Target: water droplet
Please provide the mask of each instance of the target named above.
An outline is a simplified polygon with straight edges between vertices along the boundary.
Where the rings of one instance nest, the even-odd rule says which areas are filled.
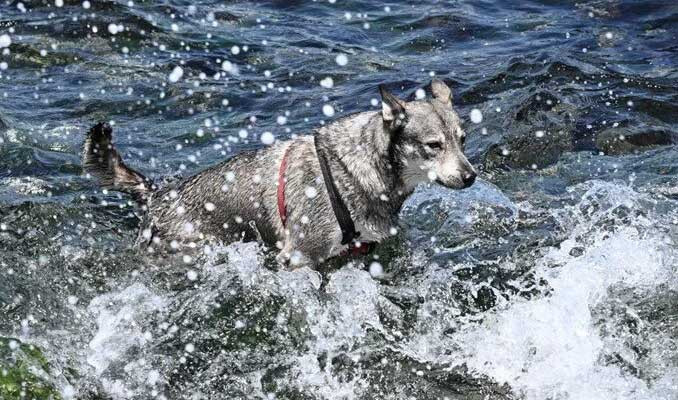
[[[335,113],[335,111],[332,105],[326,104],[324,104],[322,110],[324,115],[328,117],[332,117]]]
[[[335,59],[336,63],[340,66],[344,66],[347,65],[348,61],[348,59],[346,55],[344,54],[338,54]]]
[[[108,32],[114,35],[122,31],[122,27],[121,25],[117,25],[113,23],[112,23],[108,25]]]
[[[308,185],[305,189],[305,195],[309,198],[314,198],[316,197],[318,193],[315,187],[309,186]]]
[[[198,277],[198,275],[196,271],[192,270],[188,270],[186,274],[187,278],[191,281],[195,281]]]
[[[274,143],[275,139],[274,135],[270,132],[267,131],[262,134],[260,140],[261,138],[262,143],[267,144],[265,145],[270,145]]]
[[[8,46],[10,46],[12,42],[10,36],[6,34],[2,34],[4,35],[0,35],[0,48],[10,47]]]
[[[379,263],[375,261],[376,262],[372,262],[369,266],[369,272],[371,276],[376,278],[379,277],[383,276],[383,266]]]
[[[168,79],[170,82],[175,83],[180,80],[183,75],[183,70],[184,69],[179,66],[175,66],[175,67],[170,74],[169,73]]]
[[[470,114],[470,118],[472,122],[477,124],[481,123],[483,119],[483,115],[481,111],[479,109],[475,109],[475,108],[471,110]]]
[[[326,77],[320,81],[320,85],[323,87],[328,88],[332,88],[334,84],[333,79],[330,77]]]

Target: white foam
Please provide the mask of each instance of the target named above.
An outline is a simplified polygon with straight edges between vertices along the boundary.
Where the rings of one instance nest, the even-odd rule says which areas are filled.
[[[87,308],[88,312],[96,317],[97,330],[89,345],[87,361],[94,368],[97,375],[103,374],[112,363],[122,360],[126,352],[134,346],[143,346],[148,340],[143,330],[146,318],[153,313],[163,309],[166,305],[166,300],[162,297],[155,294],[141,283],[135,283],[121,291],[104,294],[93,299]]]
[[[616,284],[630,285],[634,287],[661,284],[661,257],[651,241],[639,239],[633,229],[627,229],[606,240],[601,240],[580,258],[568,259],[564,266],[550,272],[545,264],[541,270],[553,289],[552,295],[535,300],[518,301],[489,317],[483,324],[464,333],[458,338],[465,350],[464,360],[468,366],[501,382],[508,383],[531,399],[539,399],[562,396],[580,399],[636,399],[639,393],[650,391],[645,383],[632,376],[623,376],[618,367],[601,365],[599,358],[603,351],[604,343],[592,317],[591,308],[605,299],[607,289]]]
[[[318,298],[306,298],[303,302],[306,310],[307,320],[313,339],[307,343],[310,351],[298,357],[292,373],[296,375],[295,383],[299,388],[312,391],[321,398],[336,399],[357,398],[366,384],[358,377],[347,380],[332,372],[332,358],[364,339],[369,328],[382,330],[378,315],[377,304],[379,296],[378,285],[366,271],[360,270],[351,265],[347,265],[332,274],[326,288],[326,301],[320,302]],[[321,366],[318,360],[320,355],[327,355],[325,365]]]
[[[619,208],[647,208],[637,205],[638,192],[610,183],[596,183],[583,195],[581,203],[568,209],[569,216],[561,221],[566,224],[572,221],[570,238],[548,252],[539,260],[535,272],[538,279],[544,279],[552,290],[546,295],[529,300],[518,297],[486,314],[480,324],[467,323],[451,338],[441,337],[440,331],[428,332],[412,341],[412,351],[419,357],[453,365],[466,365],[473,371],[502,383],[508,383],[515,392],[527,399],[668,399],[675,395],[676,383],[667,377],[678,376],[678,367],[667,368],[658,385],[652,385],[603,360],[606,348],[612,344],[623,348],[623,338],[602,334],[592,313],[593,308],[610,300],[609,289],[618,288],[634,291],[642,295],[661,285],[676,286],[676,251],[666,244],[666,238],[652,228],[653,221],[638,217],[630,224],[615,223],[614,229],[604,227]],[[570,254],[574,246],[584,246],[584,253],[578,256]],[[451,356],[444,355],[444,346],[460,349]],[[656,360],[660,364],[670,364],[663,360]]]
[[[294,359],[289,373],[295,379],[288,379],[283,383],[297,387],[305,393],[313,393],[321,398],[334,399],[356,398],[365,384],[359,377],[347,380],[334,371],[331,362],[332,358],[365,339],[369,329],[382,329],[379,319],[377,305],[379,298],[378,283],[365,271],[348,264],[330,275],[324,289],[320,289],[321,277],[319,273],[306,267],[292,270],[272,271],[262,266],[261,248],[255,243],[235,243],[225,246],[215,246],[210,260],[204,265],[201,275],[210,282],[211,290],[202,289],[198,299],[192,299],[191,307],[210,307],[216,295],[232,288],[232,279],[237,280],[246,288],[272,292],[285,298],[287,303],[303,310],[305,323],[311,331],[307,345],[308,350]],[[227,255],[228,263],[213,265],[223,254]],[[327,360],[323,366],[319,361],[321,355]]]

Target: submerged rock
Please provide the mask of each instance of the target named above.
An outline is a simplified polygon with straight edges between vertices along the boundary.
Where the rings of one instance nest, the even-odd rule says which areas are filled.
[[[669,131],[645,126],[633,127],[622,127],[620,126],[607,129],[599,133],[596,138],[596,144],[599,149],[605,153],[611,155],[615,155],[633,153],[643,151],[650,147],[673,144],[677,141],[678,137],[673,133]]]
[[[484,163],[486,168],[490,169],[500,167],[507,168],[544,168],[556,162],[562,153],[573,150],[571,135],[565,131],[546,132],[542,137],[536,136],[534,132],[524,132],[515,134],[508,136],[505,143],[495,145],[490,147],[486,154]]]
[[[32,345],[22,343],[17,339],[4,337],[0,337],[0,398],[5,400],[22,399],[54,400],[62,398],[59,393],[49,381],[49,366],[40,349]]]
[[[512,118],[504,125],[503,130],[510,133],[501,139],[503,140],[489,147],[485,153],[483,165],[487,169],[493,169],[497,168],[506,169],[534,169],[547,167],[558,161],[562,153],[575,150],[575,117],[577,113],[576,107],[571,104],[564,103],[558,98],[547,92],[539,92],[525,98],[515,112]]]

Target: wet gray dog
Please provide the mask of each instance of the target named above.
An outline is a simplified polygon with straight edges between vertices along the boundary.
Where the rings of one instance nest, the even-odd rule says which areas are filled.
[[[126,166],[112,144],[112,130],[106,123],[97,124],[88,132],[83,151],[83,164],[87,172],[98,178],[103,186],[131,194],[145,209],[147,218],[139,238],[149,243],[188,243],[207,238],[229,241],[259,239],[280,249],[276,260],[286,266],[313,266],[331,257],[366,248],[368,243],[377,243],[396,233],[398,215],[403,203],[419,183],[435,181],[448,188],[461,189],[473,184],[476,174],[464,154],[465,133],[453,108],[450,88],[439,79],[431,82],[432,98],[408,102],[397,98],[381,86],[382,110],[358,113],[344,117],[317,130],[315,134],[284,142],[278,141],[260,150],[242,153],[166,188],[157,188],[141,174]]]

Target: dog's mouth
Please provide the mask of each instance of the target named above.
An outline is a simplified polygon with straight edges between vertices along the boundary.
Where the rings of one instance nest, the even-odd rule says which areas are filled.
[[[460,190],[468,188],[474,184],[474,181],[473,181],[466,183],[464,182],[460,179],[455,179],[453,183],[448,183],[443,181],[438,178],[437,177],[434,181],[434,182],[444,187],[456,190]]]

